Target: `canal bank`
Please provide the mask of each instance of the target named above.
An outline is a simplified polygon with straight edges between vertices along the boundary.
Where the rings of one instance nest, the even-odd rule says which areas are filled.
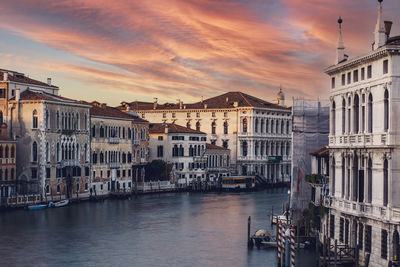
[[[252,230],[271,227],[268,218],[272,206],[281,206],[287,199],[287,189],[268,189],[261,191],[242,193],[171,193],[156,195],[141,195],[130,200],[109,200],[99,203],[87,202],[58,209],[31,212],[20,210],[0,214],[0,228],[2,259],[4,266],[16,265],[20,266],[35,265],[72,266],[197,266],[276,266],[276,250],[248,250],[246,244],[247,217],[252,215]],[[314,257],[305,251],[297,266],[309,266]]]

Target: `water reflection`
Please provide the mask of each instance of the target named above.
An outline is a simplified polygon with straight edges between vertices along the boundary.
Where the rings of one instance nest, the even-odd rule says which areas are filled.
[[[276,266],[276,252],[256,249],[248,251],[246,246],[247,234],[247,216],[252,215],[252,231],[259,228],[270,228],[268,216],[273,204],[276,210],[281,208],[283,201],[287,201],[287,189],[245,193],[202,194],[198,193],[164,194],[143,196],[125,201],[109,200],[102,203],[84,203],[63,208],[38,211],[28,211],[22,210],[0,214],[0,256],[1,266],[25,265],[50,266]]]

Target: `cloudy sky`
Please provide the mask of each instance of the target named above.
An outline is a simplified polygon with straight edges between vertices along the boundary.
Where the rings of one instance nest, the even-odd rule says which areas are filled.
[[[230,91],[242,91],[269,100],[274,99],[280,85],[284,88],[288,99],[298,96],[307,98],[328,97],[328,79],[322,70],[334,62],[337,39],[337,17],[342,16],[344,20],[343,31],[346,53],[355,56],[370,50],[377,16],[377,0],[371,0],[111,0],[59,0],[55,1],[41,0],[2,0],[0,6],[0,67],[24,72],[33,78],[45,81],[48,77],[52,77],[53,83],[61,87],[61,95],[86,100],[96,100],[117,106],[121,101],[150,100],[157,96],[161,101],[174,101],[178,98],[188,101],[198,101],[201,96],[208,97]],[[394,22],[392,34],[400,34],[400,0],[384,0],[384,18]]]

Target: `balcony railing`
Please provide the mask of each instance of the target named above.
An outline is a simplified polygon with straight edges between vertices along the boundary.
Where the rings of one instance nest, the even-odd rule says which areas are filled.
[[[112,169],[120,168],[121,167],[121,163],[119,162],[110,162],[109,164],[109,168]]]
[[[61,163],[61,167],[76,166],[80,166],[80,164],[79,160],[74,159],[70,159],[68,160],[62,160]]]
[[[132,140],[132,144],[135,145],[139,145],[140,144],[140,140],[136,139],[138,140]]]
[[[119,144],[120,142],[120,138],[116,137],[109,137],[108,139],[108,143],[111,144]]]

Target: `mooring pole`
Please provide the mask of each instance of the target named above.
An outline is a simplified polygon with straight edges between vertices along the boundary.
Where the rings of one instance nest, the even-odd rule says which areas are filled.
[[[315,240],[315,247],[317,259],[317,266],[319,266],[319,261],[320,257],[319,252],[319,242],[318,233],[316,233]]]
[[[326,236],[324,233],[323,242],[323,266],[325,267],[326,265]]]
[[[335,242],[334,247],[335,245],[334,250],[334,267],[337,267],[337,239],[335,239]]]
[[[248,243],[248,248],[252,248],[253,247],[253,243],[251,239],[251,216],[249,216],[248,219],[248,238],[247,245]]]

